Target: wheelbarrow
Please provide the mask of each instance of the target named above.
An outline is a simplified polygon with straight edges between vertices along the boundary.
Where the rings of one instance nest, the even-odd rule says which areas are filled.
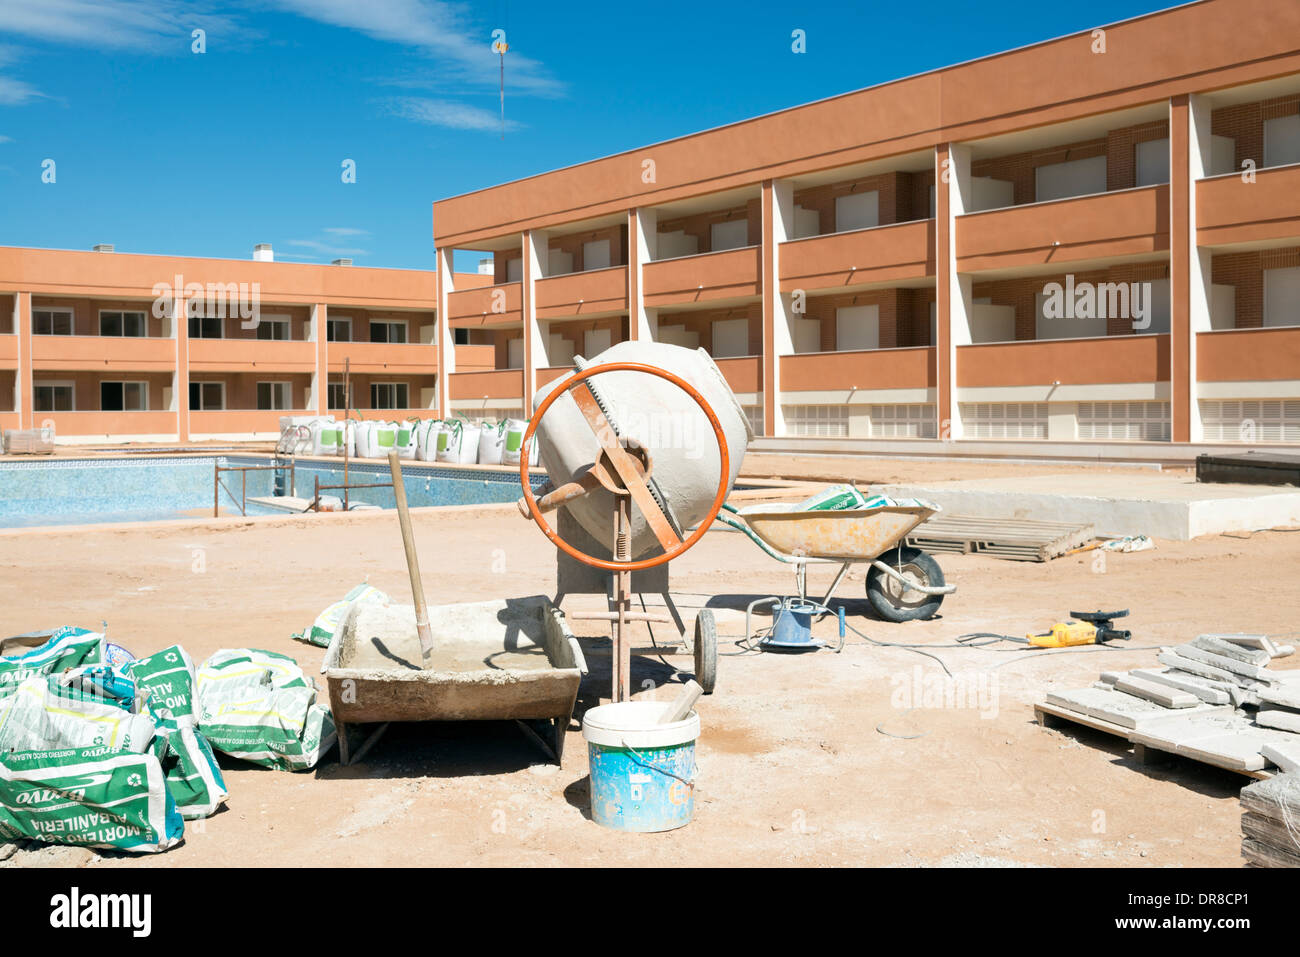
[[[946,584],[939,563],[923,550],[901,544],[914,529],[940,510],[939,506],[916,498],[896,501],[888,500],[859,509],[837,510],[798,510],[784,503],[759,503],[739,509],[726,502],[716,520],[746,535],[771,557],[794,566],[799,604],[814,607],[818,613],[830,613],[828,603],[851,566],[867,563],[866,594],[873,611],[885,621],[898,622],[931,618],[938,610],[945,596],[954,592],[957,586]],[[807,601],[807,564],[839,564],[835,578],[819,604]]]

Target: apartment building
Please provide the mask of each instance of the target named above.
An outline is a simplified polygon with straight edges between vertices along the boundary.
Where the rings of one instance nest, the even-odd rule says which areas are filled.
[[[355,267],[342,260],[330,266],[275,262],[269,246],[258,246],[251,261],[123,254],[102,246],[88,252],[0,247],[0,429],[54,426],[59,442],[241,440],[278,437],[280,416],[336,413],[348,408],[363,416],[390,419],[437,416],[437,292],[434,272]],[[461,289],[492,280],[471,274],[455,277]],[[344,369],[351,395],[344,392]]]
[[[438,405],[458,411],[517,412],[536,388],[614,342],[643,339],[707,348],[763,435],[918,441],[1214,444],[1300,442],[1300,5],[1293,0],[1202,1],[433,203],[440,323],[450,348],[439,352]],[[491,285],[467,285],[450,270],[456,249],[492,256]]]

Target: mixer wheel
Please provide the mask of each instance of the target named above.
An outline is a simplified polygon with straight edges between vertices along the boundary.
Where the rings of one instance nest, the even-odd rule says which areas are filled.
[[[943,594],[929,595],[909,589],[887,574],[872,566],[867,573],[866,590],[869,603],[880,618],[891,623],[933,618],[944,598]],[[898,547],[880,556],[879,560],[899,572],[903,577],[923,586],[943,586],[945,582],[942,571],[937,561],[924,551],[910,547]]]
[[[717,645],[716,622],[712,611],[703,609],[696,615],[693,648],[695,668],[695,679],[701,686],[705,694],[712,694],[716,683],[717,661]]]

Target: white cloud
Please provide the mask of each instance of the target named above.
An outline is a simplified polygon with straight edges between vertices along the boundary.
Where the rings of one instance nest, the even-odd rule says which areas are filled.
[[[462,92],[498,87],[500,59],[493,51],[491,32],[497,25],[469,21],[466,16],[467,5],[436,0],[270,0],[275,7],[321,22],[361,32],[375,39],[423,50],[438,59],[437,72],[429,79],[404,79],[402,85],[436,86]],[[558,95],[563,88],[539,62],[513,51],[505,55],[508,90],[541,95]]]
[[[370,234],[368,230],[350,227],[326,227],[322,231],[337,237],[356,236],[369,236]]]
[[[13,142],[12,138],[4,135],[0,135],[0,144],[6,143]]]
[[[386,101],[388,111],[393,115],[424,124],[464,130],[487,131],[499,131],[501,127],[500,114],[495,111],[452,101],[413,97],[394,97]],[[506,130],[519,129],[519,124],[507,118],[505,125]]]
[[[338,246],[331,243],[312,239],[291,239],[287,241],[288,245],[311,250],[323,256],[334,257],[362,256],[370,254],[368,250],[361,248],[350,248]]]
[[[217,13],[206,3],[182,3],[175,0],[39,0],[39,2],[0,2],[0,32],[20,35],[39,40],[86,46],[116,48],[157,48],[159,52],[171,45],[179,52],[188,52],[191,31],[199,26],[209,31],[233,28],[233,20]]]

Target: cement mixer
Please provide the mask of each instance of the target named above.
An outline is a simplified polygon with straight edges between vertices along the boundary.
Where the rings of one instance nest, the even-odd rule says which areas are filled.
[[[630,610],[630,572],[659,566],[688,550],[705,534],[733,487],[752,433],[747,418],[707,352],[658,343],[626,341],[589,360],[575,357],[575,371],[541,388],[533,399],[534,412],[523,440],[520,470],[523,495],[519,506],[561,551],[582,563],[615,573],[615,610],[591,617],[611,619],[614,633],[613,701],[630,698],[630,646],[625,626],[632,621],[667,621],[664,617]],[[561,506],[612,559],[582,552],[561,537],[543,515]],[[717,659],[715,639],[701,649],[701,629],[714,638],[710,612],[697,617],[695,651],[698,673],[708,671],[708,685]],[[534,434],[549,481],[534,493],[529,476],[528,443]]]

